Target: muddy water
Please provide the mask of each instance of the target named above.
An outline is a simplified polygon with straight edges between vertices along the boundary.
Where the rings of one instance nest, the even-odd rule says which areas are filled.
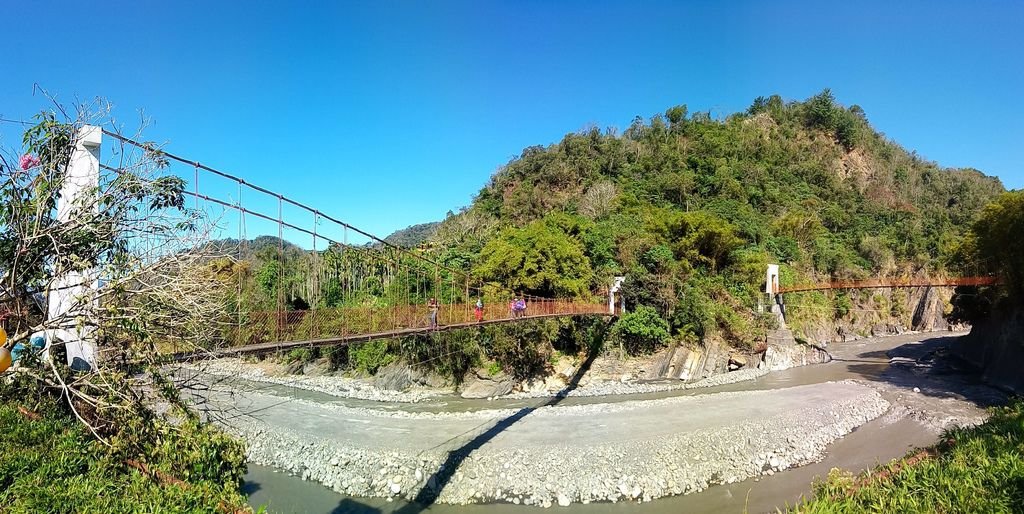
[[[577,504],[557,510],[582,514],[630,512],[641,514],[663,514],[683,512],[766,512],[792,505],[809,492],[814,477],[823,477],[834,467],[860,471],[903,455],[912,448],[934,443],[939,435],[936,429],[909,418],[889,419],[884,415],[834,443],[821,462],[734,484],[714,486],[700,493],[664,498],[641,504],[632,502]],[[888,384],[890,391],[885,397],[897,405],[916,383],[914,376],[920,372],[913,368],[890,366],[890,355],[908,355],[911,363],[948,344],[948,336],[906,335],[837,345],[830,348],[836,360],[830,363],[775,372],[755,380],[711,388],[609,397],[569,397],[562,404],[604,403],[728,391],[776,389],[851,378]],[[265,505],[270,513],[402,512],[409,513],[424,511],[453,514],[499,513],[520,514],[535,513],[537,508],[504,504],[460,506],[442,505],[421,506],[402,501],[346,497],[318,484],[302,480],[271,468],[252,465],[247,476],[246,491],[253,506]],[[506,408],[532,405],[540,400],[463,400],[454,396],[419,404],[392,405],[344,399],[282,387],[274,393],[354,406],[367,406],[426,411],[460,411],[484,408]],[[968,376],[945,369],[943,379],[950,386],[934,392],[936,397],[946,397],[974,381]]]

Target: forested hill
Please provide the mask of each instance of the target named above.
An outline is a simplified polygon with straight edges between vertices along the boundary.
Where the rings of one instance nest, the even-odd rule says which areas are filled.
[[[428,222],[410,226],[396,231],[391,234],[384,239],[387,242],[405,248],[413,248],[418,246],[429,239],[435,233],[440,222]]]
[[[584,295],[605,289],[612,275],[628,275],[630,302],[656,307],[676,328],[710,322],[687,290],[699,291],[704,298],[751,309],[766,262],[784,263],[784,280],[942,272],[944,260],[978,211],[1004,189],[999,180],[972,169],[947,169],[909,152],[873,129],[860,106],[842,107],[827,90],[803,102],[786,102],[777,96],[757,98],[747,110],[718,120],[706,112],[689,113],[683,104],[647,120],[638,117],[623,133],[595,129],[568,134],[556,144],[528,148],[500,169],[464,212],[448,218],[433,237],[435,243],[461,262],[475,262],[474,272],[483,279],[505,282],[535,294]]]

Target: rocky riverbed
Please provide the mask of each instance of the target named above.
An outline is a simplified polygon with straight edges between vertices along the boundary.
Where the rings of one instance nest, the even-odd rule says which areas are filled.
[[[451,388],[416,386],[401,390],[393,390],[380,387],[370,380],[331,375],[314,376],[282,374],[273,364],[254,363],[232,358],[227,358],[187,366],[190,372],[220,377],[241,379],[253,382],[269,383],[313,391],[339,397],[382,402],[414,403],[432,399],[451,393]],[[513,388],[512,380],[503,376],[498,379],[506,381],[482,389],[484,393],[474,397],[513,399],[545,398],[555,395],[578,397],[589,397],[649,393],[704,388],[756,379],[769,373],[768,369],[750,368],[714,375],[694,382],[666,379],[650,381],[637,380],[630,376],[619,380],[593,380],[571,389],[564,388],[568,377],[559,376],[537,381],[537,385],[524,391],[510,392]]]
[[[560,393],[564,396],[577,397],[588,397],[635,394],[705,388],[756,379],[769,373],[769,369],[743,369],[732,372],[715,375],[693,382],[688,382],[676,380],[638,381],[629,380],[623,381],[597,381]],[[548,389],[537,390],[517,392],[497,397],[502,398],[523,399],[548,397],[552,395]]]
[[[332,375],[305,375],[285,374],[278,365],[267,363],[254,363],[235,358],[220,359],[188,365],[187,369],[192,372],[219,377],[241,379],[253,382],[269,383],[313,391],[339,397],[384,402],[396,402],[415,403],[445,394],[444,390],[433,388],[412,388],[403,391],[380,388],[368,380]]]
[[[350,495],[416,498],[435,497],[438,502],[458,504],[499,501],[541,506],[598,501],[646,501],[667,495],[697,491],[718,483],[731,483],[752,476],[770,473],[819,459],[829,443],[885,411],[889,404],[872,388],[848,381],[822,385],[821,390],[766,391],[723,393],[626,403],[440,414],[412,413],[360,413],[291,402],[289,406],[303,416],[332,419],[387,418],[392,422],[377,421],[379,428],[401,431],[418,426],[431,431],[431,423],[457,421],[469,430],[445,434],[438,445],[431,438],[373,447],[362,437],[338,438],[309,426],[241,418],[228,427],[248,440],[250,461],[278,467]],[[579,434],[581,423],[594,430]],[[281,403],[278,399],[264,399],[272,405]],[[662,419],[661,426],[651,426],[654,419]],[[685,429],[687,424],[704,428]]]
[[[952,337],[906,335],[850,342],[829,349],[836,359],[828,364],[799,367],[763,375],[756,368],[711,377],[762,378],[736,391],[699,394],[666,392],[662,398],[641,400],[613,397],[590,403],[561,403],[563,397],[542,397],[533,402],[518,400],[513,408],[492,409],[486,400],[461,400],[475,404],[476,409],[450,411],[401,407],[402,403],[348,405],[343,401],[321,401],[283,388],[208,389],[208,402],[227,428],[248,440],[250,461],[284,470],[351,496],[463,504],[497,502],[545,506],[595,502],[641,502],[765,475],[821,459],[832,442],[873,418],[875,427],[911,423],[937,438],[944,429],[983,421],[987,415],[982,406],[1000,402],[1005,396],[960,372],[957,363],[944,357]],[[667,385],[689,387],[682,382],[621,383],[620,385]],[[614,380],[595,383],[615,391]]]

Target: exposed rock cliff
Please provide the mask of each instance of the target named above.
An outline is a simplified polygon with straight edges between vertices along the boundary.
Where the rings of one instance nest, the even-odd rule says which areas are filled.
[[[1024,394],[1024,373],[1021,368],[1024,364],[1024,311],[1016,310],[1010,313],[1002,312],[994,313],[990,318],[973,326],[970,334],[961,338],[952,345],[954,354],[968,361],[981,369],[984,379],[990,383],[999,387],[1011,390],[1019,394]]]
[[[806,293],[793,293],[786,295],[787,316],[790,326],[797,338],[823,345],[882,335],[895,335],[911,330],[924,332],[949,329],[949,325],[945,318],[952,293],[952,288],[932,287],[918,287],[903,289],[868,289],[847,293],[850,299],[850,309],[834,320],[822,321],[819,315],[806,322],[802,310],[819,308],[803,297]]]

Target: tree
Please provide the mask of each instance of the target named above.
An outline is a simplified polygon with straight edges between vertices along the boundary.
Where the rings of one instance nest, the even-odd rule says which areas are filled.
[[[1024,232],[1024,189],[1003,194],[984,208],[980,216],[971,229],[976,262],[1001,275],[1007,288],[1013,297],[1020,298],[1024,295],[1024,241],[1021,236]]]
[[[675,106],[668,109],[665,114],[672,127],[675,127],[685,121],[688,110],[687,106],[685,104]]]
[[[624,314],[620,319],[616,321],[611,330],[612,337],[620,343],[626,351],[632,354],[651,351],[664,342],[669,338],[668,323],[660,317],[655,309],[641,305],[631,312]]]
[[[616,186],[611,181],[601,181],[591,186],[584,194],[579,203],[579,211],[582,215],[592,219],[598,219],[608,214],[613,210],[617,192]]]
[[[58,199],[68,173],[69,160],[78,141],[80,121],[62,121],[45,112],[24,134],[25,153],[20,159],[2,158],[0,174],[0,303],[4,314],[3,323],[11,335],[6,347],[25,347],[16,376],[59,392],[71,410],[97,434],[125,412],[148,412],[147,394],[159,393],[173,404],[180,405],[170,377],[162,369],[157,349],[190,349],[206,347],[218,338],[227,303],[216,254],[202,242],[206,222],[200,215],[185,208],[183,179],[160,172],[167,159],[152,144],[143,152],[123,152],[119,168],[101,170],[98,187],[86,188],[69,207],[69,216],[57,216]],[[62,330],[83,331],[97,346],[102,357],[93,369],[70,370],[56,355],[64,349],[65,341],[52,340],[49,347],[53,359],[39,359],[28,339],[38,332],[57,333]],[[64,314],[46,313],[41,303],[52,290],[84,285],[84,293],[69,299]]]
[[[837,107],[835,103],[835,99],[830,90],[826,88],[816,95],[810,98],[806,104],[806,113],[805,118],[808,125],[828,131],[832,131],[835,129],[837,117],[836,113]]]
[[[587,294],[592,272],[590,263],[584,252],[582,243],[545,220],[537,220],[520,229],[513,228],[507,229],[486,244],[480,255],[480,262],[474,272],[480,279],[502,283],[522,292],[544,296],[583,296]]]

